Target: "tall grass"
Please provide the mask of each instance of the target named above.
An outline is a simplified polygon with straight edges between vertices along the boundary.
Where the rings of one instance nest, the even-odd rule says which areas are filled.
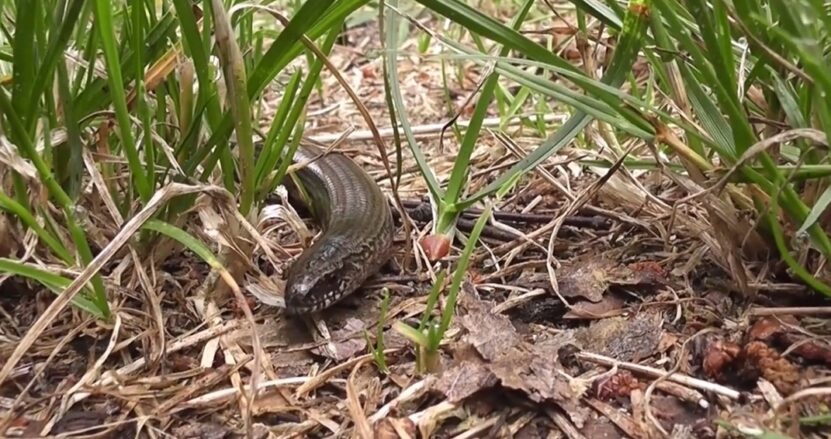
[[[36,171],[36,178],[7,167],[3,174],[0,208],[38,238],[37,259],[11,255],[0,264],[0,271],[34,279],[58,293],[65,281],[46,274],[44,261],[79,271],[95,257],[87,224],[114,231],[143,208],[160,189],[173,182],[218,183],[235,196],[239,211],[250,218],[288,170],[288,160],[303,133],[307,105],[328,67],[301,37],[306,36],[323,55],[330,53],[345,22],[354,17],[377,17],[383,28],[387,96],[399,154],[405,149],[415,158],[435,206],[434,235],[450,240],[460,211],[494,196],[576,139],[593,120],[608,124],[619,145],[630,138],[653,143],[671,159],[665,169],[684,174],[706,188],[730,171],[719,198],[729,208],[709,213],[725,228],[743,210],[757,218],[765,246],[778,252],[795,276],[821,293],[831,293],[824,265],[831,253],[825,211],[831,199],[826,135],[831,131],[828,4],[814,0],[716,1],[631,0],[627,1],[575,0],[581,33],[588,18],[600,20],[615,37],[611,60],[599,80],[520,32],[529,17],[553,16],[544,2],[515,1],[511,23],[487,15],[475,3],[458,0],[417,0],[406,5],[429,10],[434,18],[451,24],[452,32],[471,39],[448,38],[398,14],[405,2],[388,0],[375,4],[365,0],[272,2],[160,0],[117,1],[51,0],[0,1],[3,29],[0,44],[0,71],[10,73],[0,88],[1,135]],[[460,147],[449,181],[439,181],[416,142],[398,83],[397,56],[401,23],[447,48],[446,62],[473,61],[487,68],[467,130],[458,131]],[[487,110],[496,107],[505,116],[532,100],[556,103],[573,111],[569,120],[550,133],[534,151],[475,193],[467,189],[470,164]],[[258,115],[254,108],[268,86],[279,83],[283,97],[258,152],[252,146]],[[109,312],[108,290],[98,274],[73,303],[106,318]],[[190,195],[173,199],[152,220],[188,230],[185,215],[197,197]],[[152,253],[162,236],[149,227],[131,243],[143,256]],[[636,81],[631,67],[642,58],[652,70],[645,83]],[[647,169],[655,163],[641,157],[625,160],[623,165]],[[290,19],[284,27],[274,16],[277,10]],[[91,218],[82,211],[108,206]],[[519,92],[507,93],[507,84],[519,84]],[[83,190],[92,181],[92,193]]]

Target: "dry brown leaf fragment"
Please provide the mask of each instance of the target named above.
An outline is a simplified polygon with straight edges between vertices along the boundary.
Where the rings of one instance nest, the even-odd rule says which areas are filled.
[[[413,439],[417,437],[416,425],[408,418],[395,418],[389,417],[381,420],[374,427],[373,435],[377,439],[397,439],[409,437]]]
[[[637,389],[646,390],[646,385],[638,380],[630,371],[622,370],[609,377],[606,379],[598,380],[593,383],[595,392],[598,399],[605,400],[609,400],[621,397],[628,397],[633,390]]]
[[[659,312],[649,312],[637,313],[633,318],[615,317],[601,320],[594,322],[587,328],[582,328],[575,331],[574,336],[581,344],[584,350],[611,357],[620,361],[637,362],[654,354],[661,339],[663,318]]]
[[[610,273],[617,267],[617,263],[611,260],[593,255],[587,257],[580,257],[573,261],[563,263],[557,274],[558,287],[562,295],[566,297],[582,297],[592,302],[599,302],[610,284]]]
[[[622,432],[615,424],[605,417],[597,417],[591,419],[580,431],[585,438],[620,439],[627,438],[627,435]]]
[[[270,391],[261,393],[254,402],[252,408],[252,414],[258,416],[268,414],[291,412],[296,410],[279,391]]]
[[[571,416],[575,423],[582,424],[587,409],[576,404],[579,396],[572,387],[558,360],[559,350],[563,345],[563,338],[555,337],[537,341],[533,344],[524,341],[518,334],[509,319],[503,315],[490,313],[494,303],[473,298],[471,293],[464,289],[460,304],[468,311],[458,319],[467,332],[458,345],[456,351],[456,365],[450,368],[432,387],[440,391],[448,391],[456,400],[486,387],[492,387],[498,383],[503,387],[523,392],[534,402],[552,401],[558,403]]]
[[[353,357],[357,354],[366,350],[366,340],[363,335],[363,331],[366,327],[365,323],[359,319],[349,318],[343,327],[333,332],[331,345],[334,349],[334,361],[342,361]],[[329,357],[329,351],[323,346],[312,349],[315,354]]]
[[[474,394],[480,390],[493,387],[498,383],[497,377],[485,364],[481,362],[465,360],[446,370],[438,380],[434,383],[434,388],[439,389],[450,402],[459,402]]]
[[[800,356],[808,360],[824,362],[831,365],[831,345],[824,340],[816,338],[808,339],[808,336],[782,323],[786,323],[798,326],[799,322],[791,316],[781,316],[777,318],[770,316],[759,319],[748,332],[748,338],[752,340],[761,340],[776,345],[781,348],[788,348],[792,346],[792,354]]]
[[[631,285],[654,285],[666,283],[666,272],[658,263],[649,261],[638,262],[625,266],[604,255],[588,254],[577,257],[573,261],[564,262],[557,274],[558,287],[562,295],[568,297],[582,297],[593,302],[599,302],[610,286]]]
[[[173,436],[182,439],[224,439],[230,436],[231,430],[221,425],[214,423],[209,423],[195,422],[176,427],[172,429]]]
[[[459,319],[461,325],[468,331],[467,342],[474,347],[485,360],[492,361],[503,355],[508,349],[522,342],[513,325],[508,319],[501,315],[491,313],[479,308],[476,312],[470,312]]]
[[[785,329],[777,318],[769,316],[758,319],[749,330],[747,334],[747,337],[752,340],[768,340],[774,336],[782,333]]]
[[[564,319],[598,319],[616,316],[622,313],[625,303],[623,299],[615,295],[611,294],[605,296],[599,301],[595,303],[588,301],[579,301],[573,304],[571,308],[563,316]]]
[[[17,233],[12,226],[12,224],[4,213],[0,213],[0,238],[0,257],[5,258],[10,257],[17,254],[19,250],[19,243]]]

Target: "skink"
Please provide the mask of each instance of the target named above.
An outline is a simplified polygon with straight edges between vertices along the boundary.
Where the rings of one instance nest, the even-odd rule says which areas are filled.
[[[293,315],[305,314],[327,308],[356,291],[391,258],[394,226],[390,207],[378,185],[364,170],[348,157],[340,153],[325,153],[322,149],[309,145],[300,145],[293,159],[296,164],[310,162],[295,173],[301,187],[292,183],[288,175],[285,180],[293,199],[302,193],[306,196],[307,204],[322,231],[318,239],[298,257],[288,270],[285,293],[286,312]]]

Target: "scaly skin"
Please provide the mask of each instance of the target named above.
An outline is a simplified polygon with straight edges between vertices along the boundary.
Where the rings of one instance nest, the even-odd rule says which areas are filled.
[[[314,161],[297,171],[297,177],[310,199],[310,208],[322,230],[321,236],[301,254],[288,271],[285,294],[286,312],[293,315],[305,314],[325,309],[356,291],[367,279],[378,271],[391,258],[394,229],[393,220],[389,205],[382,192],[373,179],[351,159],[340,153],[328,153],[322,156],[323,150],[313,146],[301,145],[295,154],[294,161],[306,163],[309,159]],[[289,190],[296,193],[297,187],[288,183]]]

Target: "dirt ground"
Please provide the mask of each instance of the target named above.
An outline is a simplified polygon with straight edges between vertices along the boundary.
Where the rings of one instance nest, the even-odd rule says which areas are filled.
[[[402,437],[471,438],[477,437],[568,438],[729,437],[730,425],[750,434],[765,427],[788,437],[827,437],[827,375],[830,356],[826,303],[790,279],[775,255],[749,263],[745,292],[723,259],[724,244],[699,201],[676,204],[691,192],[664,172],[621,169],[605,180],[606,169],[579,165],[578,159],[619,159],[596,124],[577,142],[558,153],[529,175],[500,204],[474,255],[435,373],[417,373],[413,345],[391,327],[392,321],[419,322],[438,266],[427,264],[414,243],[431,230],[426,188],[406,146],[399,194],[415,227],[409,238],[398,218],[395,261],[355,295],[321,314],[316,322],[287,317],[251,292],[274,290],[287,263],[303,246],[278,209],[265,212],[256,228],[271,243],[276,262],[260,248],[256,266],[242,285],[255,319],[259,346],[256,350],[246,315],[234,301],[202,300],[198,292],[209,279],[210,268],[188,252],[174,255],[145,276],[158,294],[148,301],[132,268],[106,267],[104,273],[121,273],[114,296],[117,323],[108,326],[76,310],[66,309],[39,339],[0,389],[5,437],[37,437],[44,432],[86,437],[215,438],[243,437],[248,430],[257,438],[298,437]],[[419,140],[438,179],[448,178],[460,140],[451,132],[437,129],[458,111],[466,121],[482,70],[471,63],[447,62],[446,86],[436,41],[423,56],[411,37],[400,60],[400,80],[412,124],[425,129]],[[361,138],[367,124],[332,75],[326,74],[324,93],[311,101],[306,135],[325,143],[351,130],[352,139],[337,146],[371,173],[386,192],[391,188],[375,144]],[[373,21],[349,30],[331,58],[381,128],[389,127],[377,26]],[[541,142],[540,133],[526,124],[485,129],[474,154],[469,191],[480,188]],[[7,279],[0,294],[0,359],[7,356],[55,295],[20,280]],[[388,371],[380,372],[372,355],[384,287],[391,297],[383,329]],[[458,230],[467,235],[480,211],[472,210],[462,215]],[[279,85],[266,96],[263,127],[267,129]],[[549,114],[548,135],[568,115],[566,107]],[[562,54],[573,58],[574,44],[564,32]],[[648,145],[634,145],[631,155],[650,159]],[[457,239],[444,265],[456,260],[464,243]],[[257,379],[258,399],[249,405],[249,384]],[[389,159],[395,161],[393,138],[384,135]]]

